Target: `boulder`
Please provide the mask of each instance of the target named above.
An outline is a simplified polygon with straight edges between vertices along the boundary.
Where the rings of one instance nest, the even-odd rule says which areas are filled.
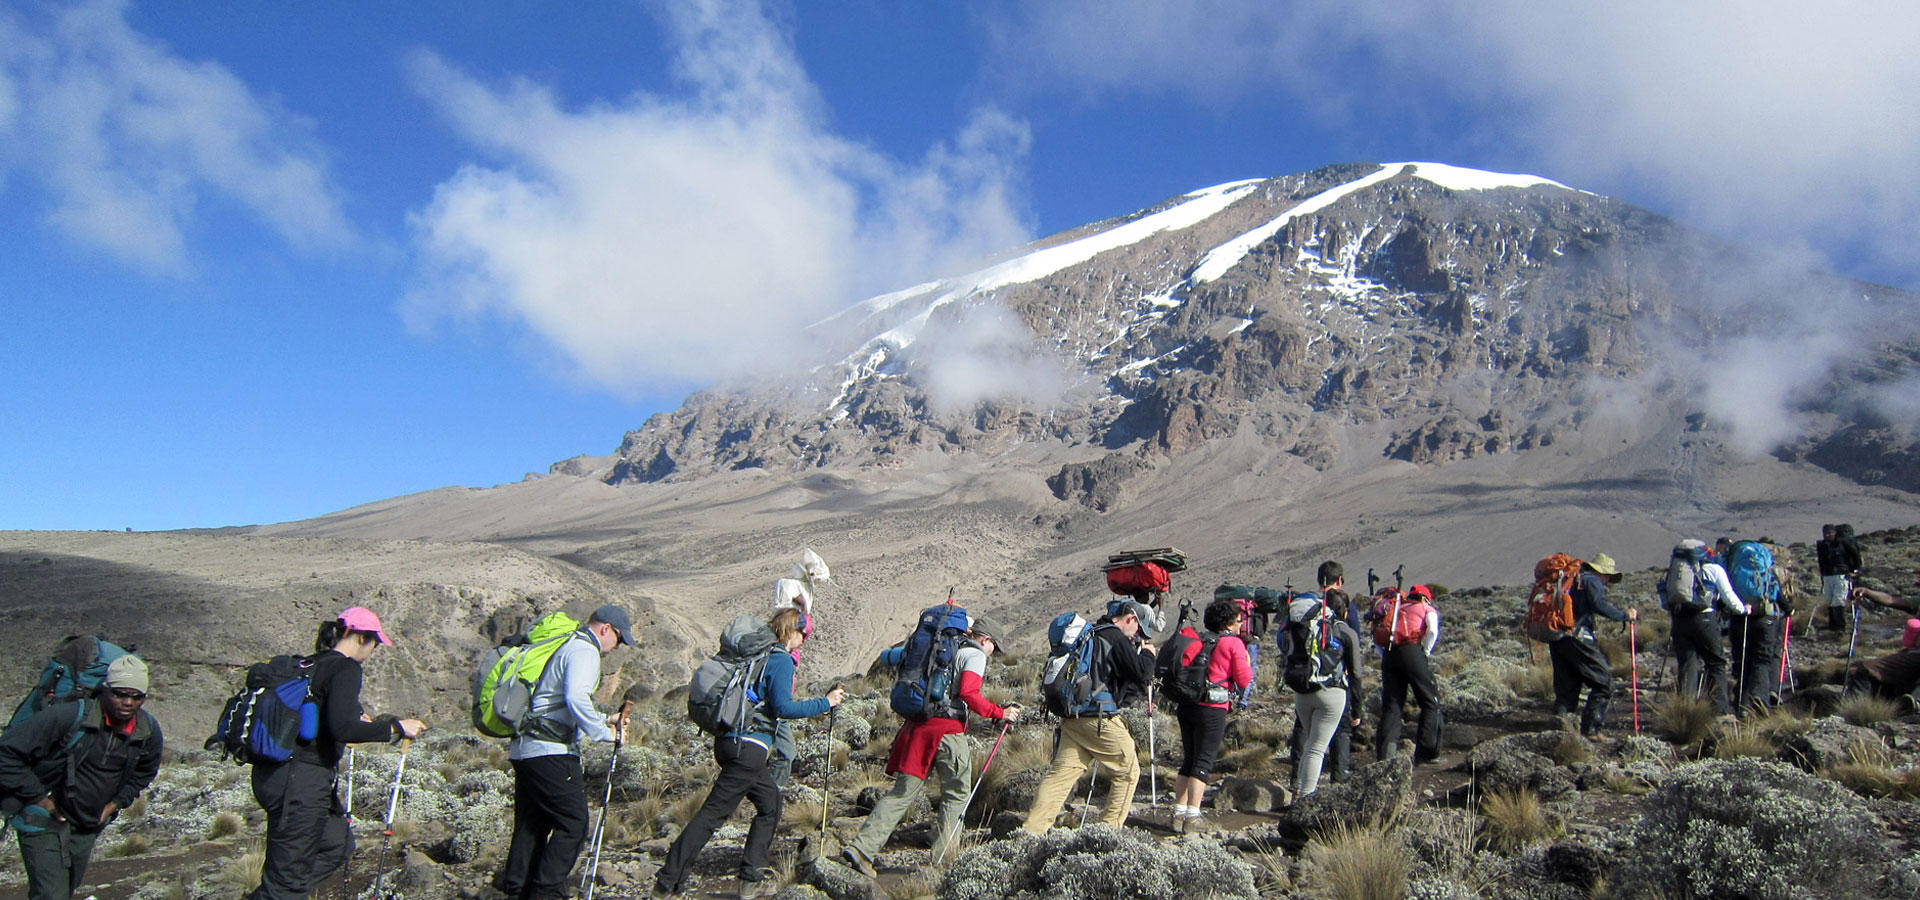
[[[1879,733],[1870,728],[1852,725],[1837,717],[1817,719],[1808,731],[1789,740],[1780,752],[1783,759],[1811,772],[1816,772],[1847,761],[1850,749],[1857,741],[1875,745],[1884,745],[1884,740]]]
[[[1529,788],[1542,799],[1551,799],[1571,793],[1576,789],[1574,780],[1568,771],[1546,755],[1562,740],[1563,732],[1538,732],[1512,735],[1481,744],[1468,754],[1467,766],[1472,776],[1471,789],[1479,796],[1501,791],[1510,792]]]
[[[1218,843],[1202,839],[1158,844],[1135,830],[1091,824],[1083,828],[1055,829],[1040,837],[1019,833],[1009,840],[996,842],[965,851],[947,868],[936,895],[939,900],[1109,900],[1182,900],[1193,895],[1197,885],[1216,900],[1254,900],[1257,896],[1251,867]]]
[[[805,885],[815,888],[833,900],[875,900],[877,895],[874,883],[865,876],[833,859],[824,856],[813,859],[804,869],[802,880]]]
[[[1281,810],[1292,802],[1292,792],[1288,787],[1268,779],[1229,776],[1222,781],[1213,799],[1214,806],[1228,808],[1239,812],[1264,813]]]

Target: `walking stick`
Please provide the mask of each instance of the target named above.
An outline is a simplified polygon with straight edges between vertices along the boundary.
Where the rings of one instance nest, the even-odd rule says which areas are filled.
[[[1089,787],[1089,798],[1087,802],[1087,806],[1083,808],[1081,827],[1085,826],[1093,803],[1096,784],[1100,765],[1098,759],[1094,759],[1092,763]]]
[[[592,900],[603,843],[604,835],[617,768],[626,733],[626,720],[634,701],[628,698],[623,704],[617,717],[618,724],[613,753],[611,757],[601,812],[589,844],[591,855],[589,864],[583,871],[580,892],[585,900]]]
[[[351,834],[353,821],[354,754],[354,746],[348,745],[346,758],[347,770],[345,797],[343,815],[346,820],[349,834]],[[352,882],[351,871],[351,854],[349,854],[343,864],[343,881],[350,886]]]
[[[1150,805],[1157,810],[1158,797],[1157,784],[1157,765],[1156,722],[1155,707],[1153,697],[1153,685],[1149,683],[1147,689],[1147,709],[1149,721],[1149,765],[1151,800]]]
[[[830,708],[823,766],[822,805],[822,813],[821,832],[824,837],[829,821],[828,812],[830,805],[830,781],[832,746],[832,737],[837,721],[837,706]],[[842,688],[837,683],[828,693]]]
[[[1785,625],[1780,669],[1778,677],[1778,681],[1782,684],[1788,683],[1790,671],[1791,638],[1793,621],[1792,616],[1788,616]]]
[[[963,824],[970,809],[971,802],[978,791],[986,773],[990,767],[1002,742],[1012,727],[1011,723],[1003,720],[1001,729],[992,746],[985,762],[976,776],[962,807],[960,819]]]
[[[1641,732],[1640,717],[1640,694],[1638,686],[1637,643],[1637,623],[1633,620],[1629,620],[1628,625],[1630,644],[1631,686],[1633,701],[1633,722],[1634,732],[1637,736]]]
[[[1852,634],[1850,638],[1847,664],[1843,681],[1843,694],[1851,690],[1852,668],[1857,643],[1860,615],[1857,601],[1851,603],[1852,615]]]
[[[381,897],[380,887],[385,884],[387,873],[387,862],[394,830],[393,829],[406,761],[413,739],[406,738],[401,741],[400,757],[396,766],[392,790],[384,822],[382,848],[375,884],[375,898]],[[397,891],[389,889],[384,896],[390,898],[397,897]]]

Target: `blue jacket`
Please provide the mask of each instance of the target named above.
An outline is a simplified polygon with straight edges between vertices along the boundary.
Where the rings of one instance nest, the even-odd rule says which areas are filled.
[[[772,747],[776,720],[809,718],[828,711],[832,707],[825,697],[802,701],[794,699],[792,692],[796,671],[792,654],[777,648],[769,656],[761,678],[753,688],[753,697],[759,704],[744,734],[734,734],[737,738],[753,741]]]

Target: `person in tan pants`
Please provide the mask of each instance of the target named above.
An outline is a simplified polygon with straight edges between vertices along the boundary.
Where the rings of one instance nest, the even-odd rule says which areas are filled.
[[[1143,699],[1153,674],[1154,645],[1147,642],[1143,623],[1149,615],[1136,601],[1116,601],[1107,616],[1094,626],[1094,639],[1107,642],[1105,683],[1112,697],[1099,714],[1062,719],[1058,734],[1058,742],[1050,770],[1037,789],[1036,796],[1022,828],[1038,836],[1050,828],[1077,781],[1090,764],[1098,764],[1098,775],[1111,778],[1110,789],[1099,821],[1121,827],[1128,816],[1139,776],[1136,744],[1125,723],[1116,713],[1136,696]]]

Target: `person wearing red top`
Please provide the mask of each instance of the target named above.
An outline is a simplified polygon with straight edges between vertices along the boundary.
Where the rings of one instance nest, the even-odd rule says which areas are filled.
[[[953,850],[960,835],[961,820],[974,776],[971,744],[966,734],[966,710],[985,718],[1011,723],[1020,718],[1018,705],[999,706],[984,698],[981,692],[987,661],[1001,642],[1002,629],[994,620],[983,616],[973,618],[969,634],[956,655],[955,667],[959,674],[957,696],[964,708],[956,707],[960,717],[932,716],[921,722],[906,721],[892,744],[885,770],[896,778],[892,789],[877,801],[858,836],[842,852],[843,860],[869,878],[879,875],[874,860],[930,776],[938,780],[939,799],[936,804],[940,821],[932,852],[936,864]]]
[[[1235,633],[1245,618],[1240,607],[1233,599],[1214,600],[1203,612],[1202,624],[1207,631],[1219,635],[1205,675],[1209,684],[1224,686],[1227,694],[1222,702],[1181,703],[1175,711],[1181,734],[1183,758],[1175,784],[1174,829],[1178,834],[1209,830],[1213,827],[1201,817],[1200,809],[1223,738],[1231,698],[1250,684],[1254,673],[1244,641]],[[1203,650],[1203,642],[1196,640],[1186,644],[1179,661],[1182,666],[1192,664]],[[1191,638],[1200,637],[1190,625],[1180,633]]]

